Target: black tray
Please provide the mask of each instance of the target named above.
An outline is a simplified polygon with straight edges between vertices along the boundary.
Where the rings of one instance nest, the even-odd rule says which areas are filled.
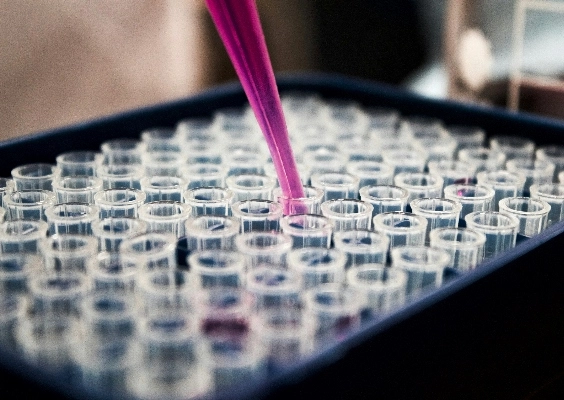
[[[564,266],[558,249],[564,249],[564,222],[554,225],[538,236],[520,243],[512,250],[485,262],[477,269],[451,282],[384,319],[366,326],[346,340],[288,370],[261,382],[251,382],[215,397],[222,398],[415,398],[540,398],[550,394],[561,394],[564,380]],[[35,162],[54,163],[56,155],[70,150],[97,150],[102,142],[115,137],[137,137],[143,129],[158,126],[174,126],[182,118],[211,115],[215,109],[243,105],[246,99],[239,85],[233,84],[216,88],[187,99],[137,110],[102,119],[0,143],[0,176],[9,176],[11,169],[18,165]],[[327,98],[353,99],[365,105],[396,108],[404,115],[434,116],[449,124],[478,125],[489,134],[514,135],[533,139],[537,145],[564,144],[564,124],[557,121],[492,109],[427,99],[386,86],[344,77],[317,75],[284,76],[278,80],[280,91],[295,90],[314,91]],[[59,398],[109,398],[107,394],[64,384],[58,377],[29,365],[6,349],[0,349],[0,399],[55,395]]]

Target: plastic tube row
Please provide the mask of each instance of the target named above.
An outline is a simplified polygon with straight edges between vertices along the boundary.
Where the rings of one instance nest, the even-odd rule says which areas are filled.
[[[186,119],[174,129],[156,128],[142,132],[140,140],[118,139],[103,143],[100,152],[76,151],[58,155],[55,164],[30,164],[13,169],[11,178],[0,178],[0,317],[0,341],[36,364],[63,372],[70,382],[94,386],[115,394],[128,393],[143,398],[185,398],[201,395],[252,378],[259,378],[346,337],[364,323],[384,316],[458,275],[477,267],[483,259],[495,256],[562,219],[564,185],[553,182],[564,177],[564,146],[537,147],[527,139],[493,135],[486,149],[484,131],[470,127],[445,127],[440,120],[420,117],[401,117],[395,110],[370,108],[348,101],[323,100],[316,95],[292,93],[282,99],[304,189],[304,199],[284,198],[256,126],[247,109],[220,109],[212,119]]]

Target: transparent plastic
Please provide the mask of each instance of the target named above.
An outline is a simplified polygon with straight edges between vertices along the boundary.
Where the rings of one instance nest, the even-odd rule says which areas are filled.
[[[190,189],[201,187],[225,187],[225,181],[226,171],[222,166],[209,163],[197,163],[195,164],[189,165],[182,170],[182,175],[187,184],[187,188]]]
[[[506,157],[504,153],[492,149],[480,147],[481,148],[471,148],[461,149],[459,152],[458,157],[460,161],[466,162],[474,166],[476,173],[483,171],[496,171],[501,169],[505,166]]]
[[[530,159],[534,156],[535,144],[532,140],[515,136],[500,136],[494,136],[490,138],[490,146],[492,150],[504,153],[508,161],[512,159]]]
[[[135,290],[136,283],[140,268],[136,258],[122,253],[102,251],[96,256],[96,262],[91,271],[90,277],[93,292],[98,293],[133,295]]]
[[[523,236],[527,237],[531,237],[540,233],[546,228],[548,214],[551,208],[549,204],[543,200],[534,198],[524,197],[512,197],[500,200],[499,205],[500,212],[504,212],[514,216],[519,220],[519,226],[518,233]]]
[[[345,253],[337,249],[311,248],[293,249],[288,255],[288,265],[289,269],[295,271],[300,278],[303,289],[309,289],[327,283],[339,283],[344,281],[345,275],[345,266],[347,262],[347,257]]]
[[[515,217],[506,213],[490,211],[476,212],[468,214],[465,218],[467,227],[473,230],[483,233],[486,237],[486,241],[484,247],[484,258],[486,259],[494,256],[512,248],[515,246],[519,225],[519,220]]]
[[[556,181],[558,174],[564,170],[564,146],[556,145],[549,145],[547,146],[541,146],[536,150],[535,154],[537,160],[543,160],[551,162],[555,165],[554,178]]]
[[[0,178],[0,207],[3,207],[3,197],[8,194],[14,191],[15,189],[15,185],[12,179],[6,178]]]
[[[235,238],[237,249],[245,255],[247,268],[250,269],[264,265],[268,266],[285,267],[287,254],[292,247],[292,238],[284,233],[274,232],[250,232],[239,235]]]
[[[154,313],[171,311],[192,312],[194,309],[194,292],[190,274],[186,271],[178,269],[170,269],[166,270],[158,270],[147,273],[139,273],[137,278],[136,287],[136,293],[138,301],[145,315],[150,315]]]
[[[347,268],[354,267],[358,267],[364,264],[373,263],[380,263],[385,264],[389,247],[389,238],[384,234],[367,230],[350,230],[352,231],[336,232],[333,239],[335,248],[343,252],[347,255]]]
[[[383,161],[394,168],[394,176],[400,173],[408,173],[423,172],[427,161],[427,155],[420,150],[405,148],[402,149],[389,149],[383,150],[382,155]]]
[[[362,187],[359,192],[361,200],[370,203],[373,207],[373,216],[387,212],[405,212],[407,203],[408,203],[409,193],[406,189],[397,186],[387,185],[382,186],[370,186]]]
[[[257,267],[247,272],[246,277],[246,289],[252,295],[254,309],[258,312],[269,309],[289,307],[298,307],[300,303],[301,279],[297,272],[287,269],[267,267]]]
[[[550,206],[550,210],[548,214],[547,227],[562,220],[564,217],[564,185],[556,183],[548,183],[539,185],[535,184],[531,185],[530,190],[531,197],[546,201]]]
[[[323,189],[310,186],[304,186],[303,189],[305,197],[299,198],[289,198],[283,194],[280,188],[273,189],[273,199],[282,205],[284,215],[305,214],[320,214],[321,210],[320,206],[324,196],[324,192]]]
[[[204,215],[188,219],[185,224],[188,250],[193,251],[199,251],[212,249],[235,250],[235,240],[240,230],[240,226],[239,222],[236,218],[230,217],[211,215]]]
[[[230,211],[233,200],[233,193],[228,189],[216,187],[200,187],[187,190],[183,194],[184,202],[191,206],[193,216],[208,215],[219,215],[226,216],[230,215]]]
[[[72,151],[58,155],[56,159],[56,164],[60,172],[60,177],[79,176],[95,177],[97,165],[102,162],[102,154],[90,151]]]
[[[99,219],[99,208],[95,205],[84,203],[62,203],[48,207],[45,211],[45,215],[49,226],[49,235],[62,234],[92,235],[92,225]]]
[[[343,199],[350,198],[355,199],[358,197],[359,183],[360,179],[354,175],[342,173],[327,173],[323,174],[314,174],[311,178],[311,186],[324,190],[323,202],[326,201],[336,199]]]
[[[373,206],[369,203],[361,200],[353,199],[334,199],[322,203],[321,207],[322,215],[330,219],[333,223],[335,232],[362,229],[370,229],[372,216]]]
[[[91,204],[94,203],[94,197],[96,193],[102,190],[103,186],[102,180],[93,176],[62,176],[56,178],[53,182],[53,189],[58,203],[66,203],[70,202],[85,203]]]
[[[358,162],[349,162],[347,165],[347,172],[360,178],[359,187],[362,188],[369,185],[391,185],[393,182],[393,176],[394,168],[382,162],[370,161],[362,161]]]
[[[530,193],[530,186],[533,184],[543,184],[552,182],[555,169],[554,163],[544,160],[520,159],[515,159],[507,161],[506,165],[507,171],[518,173],[526,177],[523,189],[523,193]]]
[[[425,238],[427,225],[427,218],[410,213],[400,212],[390,212],[376,215],[373,219],[373,227],[374,231],[379,232],[389,237],[390,249],[401,246],[423,246],[425,242]]]
[[[159,201],[163,200],[181,202],[182,200],[182,194],[186,187],[186,183],[182,178],[171,176],[145,176],[140,181],[141,190],[145,192],[147,202]]]
[[[242,287],[244,285],[245,259],[242,254],[234,251],[222,250],[215,249],[195,252],[188,256],[187,262],[190,268],[191,273],[194,278],[194,287],[197,289],[230,288]]]
[[[139,207],[145,202],[146,194],[140,190],[134,189],[107,189],[95,194],[94,198],[94,202],[100,209],[100,219],[109,218],[109,217],[116,218],[124,217],[137,218]]]
[[[192,211],[190,205],[183,203],[163,200],[144,204],[139,207],[139,219],[147,223],[147,232],[154,232],[171,233],[179,238],[185,236],[185,224],[188,218],[192,216]]]
[[[434,198],[441,197],[443,188],[443,179],[438,175],[422,173],[404,173],[406,172],[395,175],[394,180],[395,185],[407,190],[409,194],[408,198],[408,202],[417,198]]]
[[[40,243],[46,238],[48,230],[48,226],[45,221],[23,220],[5,221],[0,226],[0,253],[25,253],[36,254],[40,252]]]
[[[141,189],[140,181],[144,175],[144,171],[141,166],[133,164],[119,164],[115,165],[102,165],[97,168],[97,176],[102,180],[104,189],[120,188],[125,189]]]
[[[267,200],[245,200],[233,204],[231,208],[233,216],[239,220],[240,224],[240,231],[243,233],[247,232],[266,231],[280,231],[280,219],[282,216],[282,206],[278,203]]]
[[[27,191],[16,191],[5,195],[3,201],[4,208],[6,209],[6,214],[5,218],[8,220],[16,220],[20,219],[33,220],[46,220],[45,213],[46,208],[56,203],[55,202],[55,196],[53,192],[45,190],[31,190]]]
[[[28,281],[32,275],[43,272],[43,264],[41,259],[38,255],[13,253],[11,254],[0,254],[0,297],[7,296],[18,296],[26,293],[28,289]]]
[[[358,292],[363,298],[362,302],[370,317],[376,317],[384,315],[402,306],[405,302],[407,286],[407,273],[401,269],[385,267],[383,264],[375,263],[362,264],[357,268],[350,269],[347,273],[347,281],[348,285]]]
[[[452,200],[440,198],[421,198],[419,199],[414,199],[410,204],[413,214],[422,216],[427,219],[426,239],[425,240],[427,245],[429,242],[429,234],[433,229],[446,227],[457,228],[462,205],[456,200]]]
[[[495,211],[499,210],[499,201],[507,197],[516,197],[522,195],[526,177],[519,173],[500,170],[501,171],[492,171],[490,172],[484,171],[477,174],[477,180],[478,184],[492,188],[495,192],[493,206]]]
[[[111,217],[96,221],[92,225],[92,231],[94,235],[98,240],[100,250],[114,252],[118,251],[121,243],[124,240],[147,232],[147,223],[137,218],[119,217]]]
[[[480,185],[450,185],[444,188],[444,197],[447,199],[456,200],[461,204],[460,219],[464,219],[469,213],[481,211],[489,211],[493,209],[493,204],[495,192],[492,188]]]
[[[263,175],[240,175],[236,176],[229,176],[226,180],[226,185],[233,193],[235,202],[239,201],[255,199],[270,200],[272,199],[272,192],[276,183],[274,179]]]
[[[450,254],[444,250],[420,246],[406,246],[404,247],[398,247],[391,250],[392,268],[401,269],[407,273],[407,283],[406,292],[409,297],[413,297],[423,292],[437,288],[442,285],[444,269],[449,265],[450,259]]]
[[[177,264],[176,259],[176,236],[169,233],[146,233],[123,240],[119,247],[120,252],[128,256],[134,257],[139,265],[140,270],[145,271],[149,270],[162,269],[169,270],[175,268]]]
[[[429,173],[432,174],[441,176],[444,182],[443,187],[453,184],[463,184],[474,183],[476,171],[476,166],[463,161],[445,160],[439,161],[429,161],[428,165]]]
[[[44,190],[53,191],[52,183],[60,171],[55,165],[38,163],[39,164],[28,164],[14,168],[11,172],[12,177],[17,191],[32,190]]]
[[[315,247],[329,248],[331,245],[331,240],[333,229],[333,225],[329,219],[323,216],[316,214],[297,214],[283,217],[280,222],[282,232],[291,237],[292,241],[292,248]]]
[[[46,270],[52,272],[75,272],[85,274],[89,273],[95,263],[95,258],[98,251],[98,243],[95,237],[90,236],[71,234],[57,234],[44,239],[40,246],[43,257]]]
[[[450,262],[447,266],[457,271],[465,272],[475,268],[482,260],[484,255],[484,247],[486,238],[483,233],[466,228],[450,228],[440,228],[432,230],[430,234],[430,243],[431,247],[446,250],[450,255]]]
[[[140,165],[142,162],[142,156],[145,149],[145,144],[138,140],[122,138],[105,141],[101,146],[103,157],[102,163],[105,165]]]

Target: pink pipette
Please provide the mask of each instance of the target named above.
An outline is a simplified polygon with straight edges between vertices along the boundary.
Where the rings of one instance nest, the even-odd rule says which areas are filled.
[[[289,141],[287,129],[273,72],[258,14],[255,0],[206,0],[207,6],[218,31],[241,82],[250,104],[267,142],[277,174],[280,186],[285,197],[294,198],[304,198],[303,189]]]

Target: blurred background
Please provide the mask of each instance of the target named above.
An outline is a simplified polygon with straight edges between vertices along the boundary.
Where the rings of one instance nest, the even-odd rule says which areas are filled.
[[[564,0],[257,0],[275,72],[317,71],[343,74],[391,84],[429,96],[525,110],[558,118],[564,117]],[[98,117],[133,108],[187,96],[213,85],[237,79],[201,0],[49,0],[2,0],[0,4],[0,140]]]

